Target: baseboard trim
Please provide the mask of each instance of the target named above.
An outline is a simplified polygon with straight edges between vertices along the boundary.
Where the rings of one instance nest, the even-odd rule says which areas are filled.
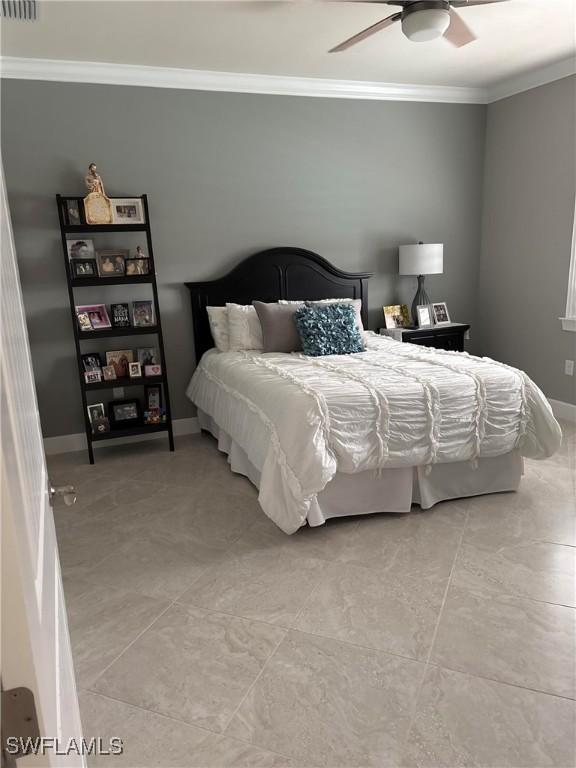
[[[86,437],[84,433],[75,433],[66,435],[44,438],[44,448],[46,456],[63,453],[87,450]],[[148,435],[140,435],[99,442],[94,444],[94,449],[97,450],[101,447],[134,443],[157,439],[167,439],[167,434],[163,432],[158,432]],[[179,436],[197,433],[201,430],[197,416],[188,418],[178,419],[173,421],[174,436]]]
[[[572,422],[576,422],[576,405],[552,399],[548,399],[556,418]]]
[[[66,435],[44,438],[44,446],[45,454],[49,455],[86,450],[86,438],[84,433],[76,433]],[[95,451],[104,446],[127,444],[156,439],[166,439],[166,433],[161,432],[150,434],[116,439],[109,441],[104,441],[94,444]],[[552,399],[548,399],[556,418],[576,423],[576,405]],[[197,417],[173,420],[173,427],[175,436],[194,434],[200,432],[200,425]]]

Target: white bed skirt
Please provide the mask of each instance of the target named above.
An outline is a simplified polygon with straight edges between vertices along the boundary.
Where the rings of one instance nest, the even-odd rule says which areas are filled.
[[[517,450],[498,457],[480,458],[476,470],[467,462],[457,462],[434,465],[427,476],[423,467],[410,467],[395,469],[384,469],[377,475],[373,470],[355,474],[337,473],[312,503],[306,520],[310,526],[323,525],[329,518],[384,512],[401,513],[409,512],[412,504],[419,504],[423,509],[427,509],[442,501],[491,493],[517,490],[523,471],[523,460]],[[237,443],[207,414],[199,409],[198,416],[201,429],[208,431],[218,440],[218,449],[227,454],[232,471],[244,475],[259,489],[261,468],[251,462],[243,448]]]

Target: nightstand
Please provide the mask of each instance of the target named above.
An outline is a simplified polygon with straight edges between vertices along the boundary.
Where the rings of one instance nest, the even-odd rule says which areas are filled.
[[[421,345],[447,350],[458,351],[464,351],[464,342],[465,336],[470,328],[470,324],[454,323],[432,326],[431,327],[398,329],[387,329],[381,328],[379,333],[390,337],[396,340]]]

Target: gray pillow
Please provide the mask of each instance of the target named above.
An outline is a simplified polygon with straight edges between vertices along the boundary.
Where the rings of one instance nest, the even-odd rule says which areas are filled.
[[[287,353],[302,350],[300,337],[294,321],[295,312],[304,304],[281,305],[276,303],[266,303],[258,301],[251,302],[255,308],[262,327],[263,343],[263,352],[283,352]]]
[[[346,304],[351,304],[354,306],[358,330],[362,333],[364,330],[361,313],[362,307],[362,302],[360,299],[342,298],[330,298],[326,299],[293,301],[279,300],[279,304],[301,304],[305,303],[308,306],[321,306],[339,303]]]

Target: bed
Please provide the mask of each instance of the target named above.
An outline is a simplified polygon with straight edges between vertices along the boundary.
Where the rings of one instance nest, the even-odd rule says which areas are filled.
[[[518,489],[525,457],[546,458],[556,451],[561,441],[561,430],[545,397],[526,374],[497,361],[403,343],[366,332],[366,351],[356,354],[311,358],[300,353],[220,352],[214,349],[206,308],[233,303],[247,306],[254,300],[266,302],[331,299],[361,299],[363,325],[367,328],[368,273],[345,273],[317,254],[302,249],[285,247],[262,251],[242,261],[231,273],[214,281],[186,284],[191,296],[197,366],[186,393],[196,406],[201,428],[211,433],[228,457],[232,471],[244,474],[258,487],[260,507],[287,534],[304,525],[321,525],[329,518],[381,512],[408,513],[413,503],[427,509],[444,500]]]

